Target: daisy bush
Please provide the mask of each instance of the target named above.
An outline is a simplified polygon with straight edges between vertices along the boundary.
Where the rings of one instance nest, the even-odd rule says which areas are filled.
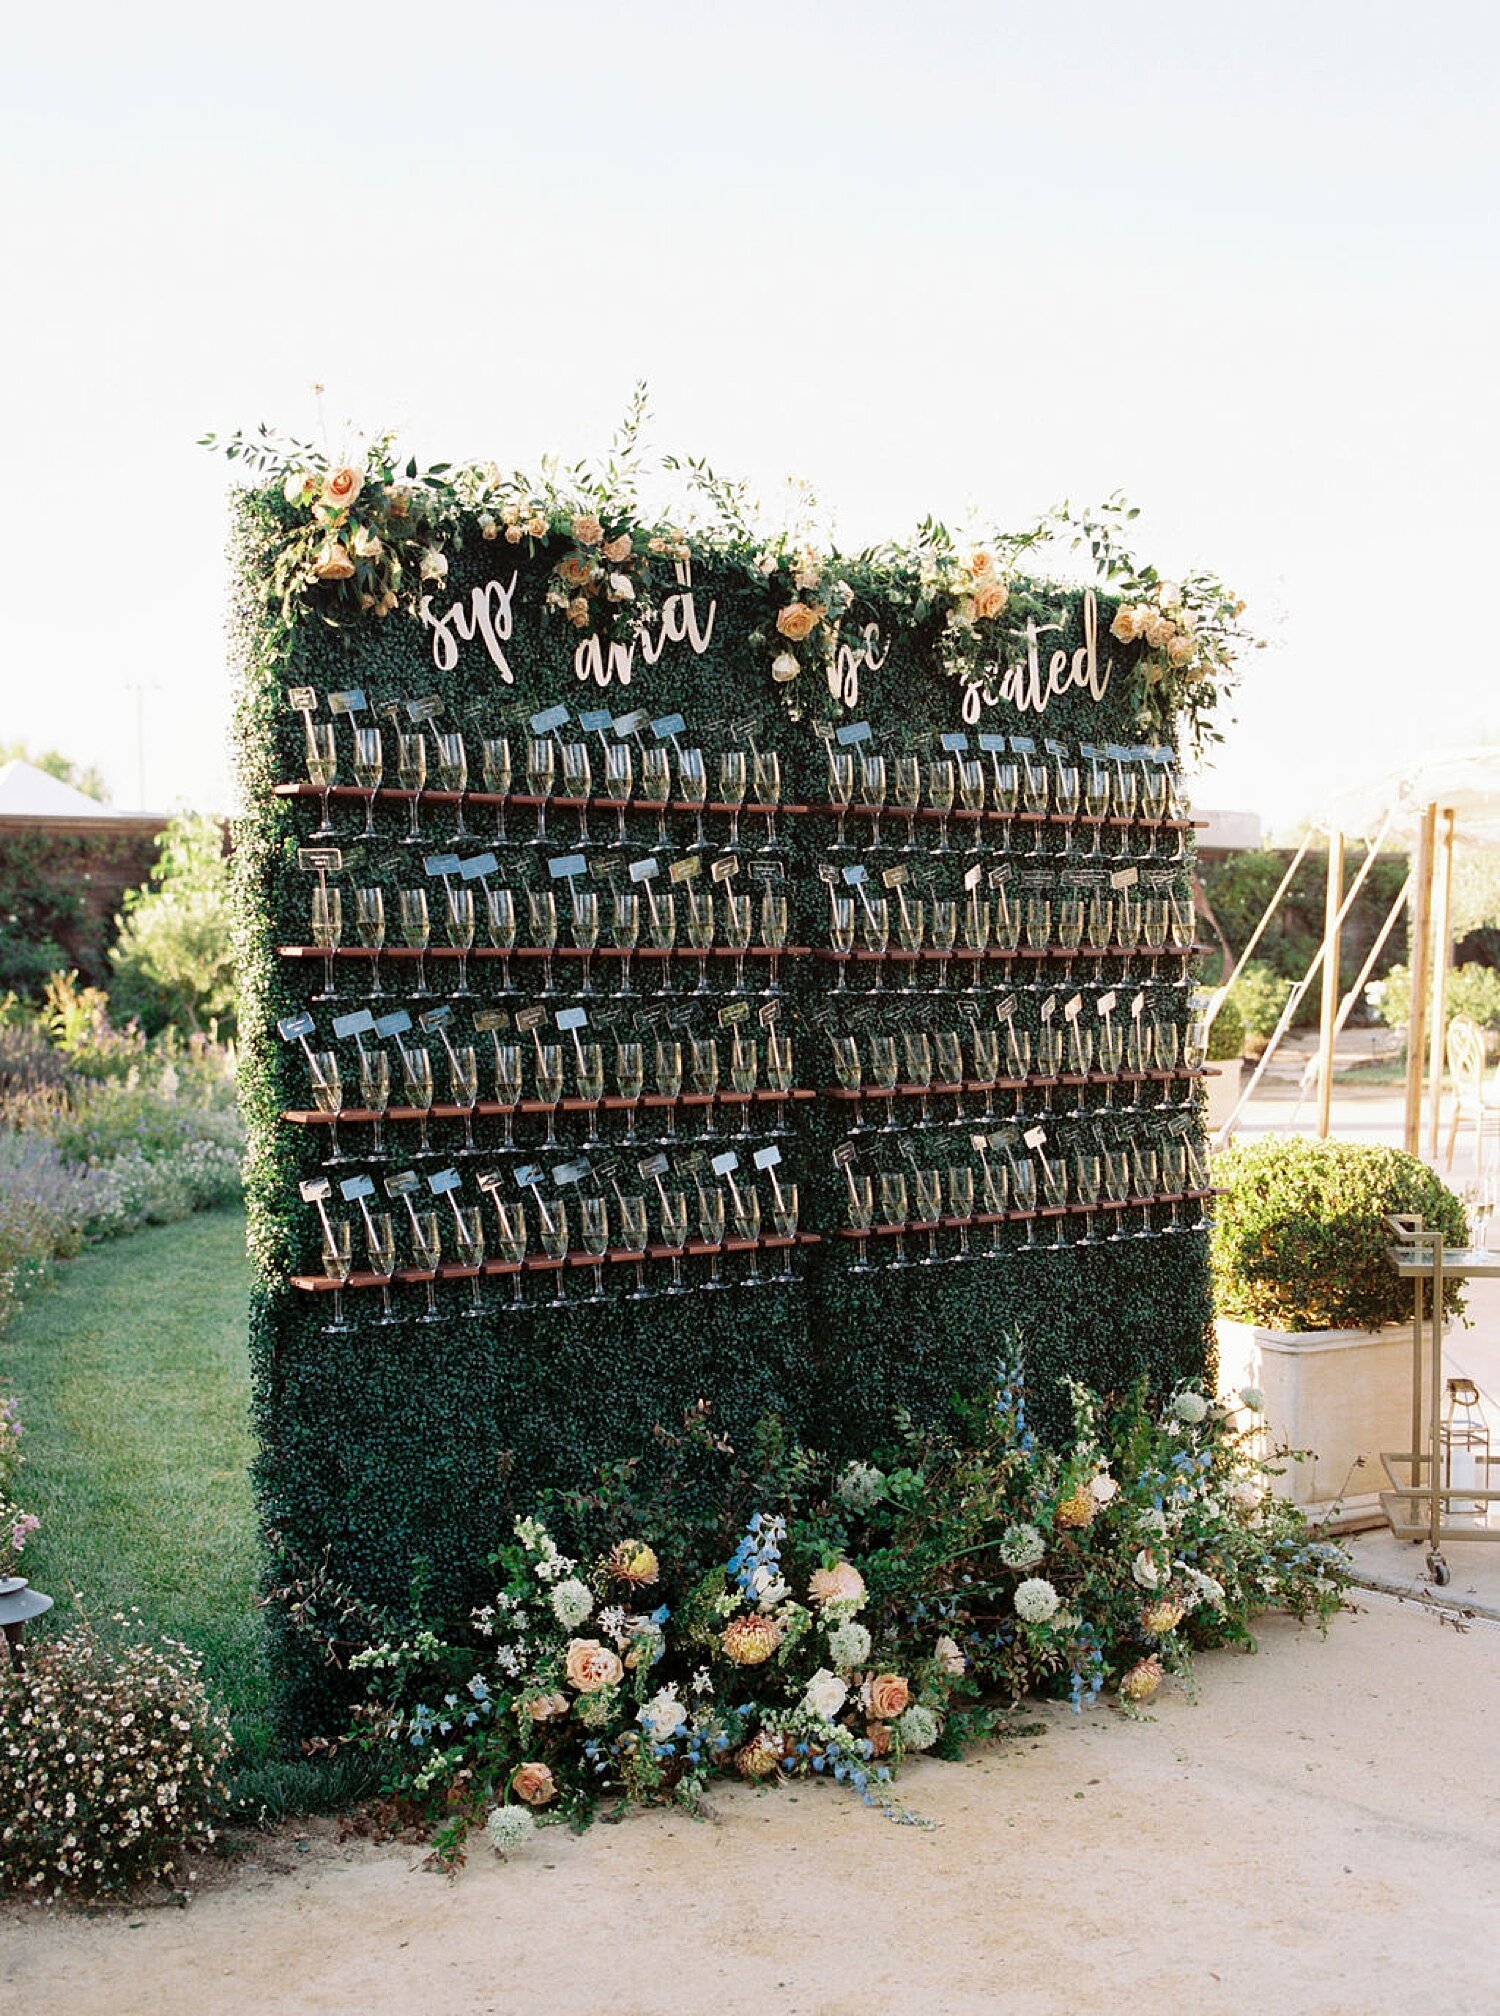
[[[325,1652],[368,1684],[352,1737],[384,1754],[397,1807],[433,1822],[438,1859],[456,1860],[475,1825],[501,1854],[521,1847],[539,1821],[585,1822],[601,1802],[696,1801],[717,1774],[767,1783],[825,1776],[898,1819],[912,1820],[892,1783],[912,1752],[952,1756],[1004,1728],[1006,1713],[1029,1694],[1059,1694],[1080,1710],[1102,1695],[1134,1714],[1204,1646],[1253,1646],[1252,1619],[1271,1608],[1324,1623],[1340,1604],[1348,1562],[1273,1491],[1274,1463],[1256,1456],[1259,1395],[1223,1403],[1190,1386],[1151,1406],[1142,1389],[1107,1402],[1075,1386],[1072,1437],[1061,1451],[1041,1445],[1027,1426],[1021,1378],[1009,1373],[948,1432],[922,1431],[899,1419],[890,1446],[838,1467],[791,1443],[768,1421],[743,1461],[697,1412],[651,1466],[617,1465],[592,1491],[558,1498],[519,1520],[493,1560],[493,1588],[468,1616],[406,1632],[310,1578],[279,1592],[310,1629],[326,1629]]]

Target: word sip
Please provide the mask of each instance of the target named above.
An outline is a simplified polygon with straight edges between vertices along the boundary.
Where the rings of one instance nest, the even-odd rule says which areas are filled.
[[[1063,650],[1053,651],[1043,672],[1039,644],[1040,632],[1061,629],[1062,624],[1039,626],[1030,618],[1025,626],[1026,657],[1008,666],[998,663],[982,672],[973,683],[967,683],[962,706],[962,719],[971,726],[980,720],[982,709],[1008,703],[1022,713],[1044,713],[1052,700],[1073,689],[1088,692],[1096,704],[1104,700],[1113,672],[1112,656],[1100,666],[1098,656],[1098,613],[1094,590],[1088,589],[1083,600],[1084,646],[1070,654]]]
[[[879,626],[872,622],[863,626],[861,645],[853,646],[841,641],[826,674],[830,696],[850,709],[859,705],[859,676],[862,668],[874,672],[883,665],[888,655],[888,647],[881,648]]]
[[[434,664],[443,672],[452,672],[458,664],[460,640],[468,643],[478,634],[503,683],[514,684],[514,677],[501,646],[512,637],[513,615],[512,604],[519,573],[513,571],[508,583],[494,579],[473,588],[467,610],[462,599],[453,603],[444,616],[433,615],[430,596],[423,596],[418,609],[421,622],[433,632],[432,652]]]
[[[610,641],[607,647],[593,634],[581,640],[574,653],[574,674],[581,683],[593,682],[597,686],[629,686],[634,675],[634,657],[637,647],[646,666],[655,666],[669,643],[687,642],[695,656],[706,652],[712,637],[717,607],[716,599],[710,599],[704,621],[700,624],[691,582],[691,562],[677,562],[678,590],[664,600],[654,635],[650,626],[643,623],[630,641]]]

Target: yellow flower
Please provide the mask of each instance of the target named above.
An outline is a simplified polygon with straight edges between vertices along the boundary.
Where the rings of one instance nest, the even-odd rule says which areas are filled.
[[[1133,1703],[1139,1703],[1150,1699],[1160,1686],[1164,1677],[1164,1670],[1158,1657],[1153,1654],[1142,1659],[1123,1676],[1119,1684],[1119,1692],[1124,1699]]]
[[[1075,1491],[1058,1503],[1056,1521],[1059,1528],[1072,1529],[1086,1528],[1090,1523],[1095,1509],[1094,1499],[1087,1487]]]
[[[785,1738],[763,1728],[734,1754],[735,1767],[742,1776],[753,1781],[766,1778],[774,1772],[785,1753]]]
[[[608,1571],[612,1576],[633,1586],[645,1586],[656,1583],[659,1575],[659,1562],[654,1550],[647,1544],[632,1538],[620,1541],[612,1551],[607,1564]]]
[[[1185,1613],[1183,1605],[1175,1599],[1165,1598],[1142,1608],[1140,1619],[1142,1629],[1150,1636],[1164,1636],[1175,1628]]]
[[[724,1655],[737,1665],[748,1666],[764,1663],[776,1652],[782,1640],[782,1629],[772,1616],[761,1614],[752,1614],[733,1618],[723,1631],[721,1643]]]

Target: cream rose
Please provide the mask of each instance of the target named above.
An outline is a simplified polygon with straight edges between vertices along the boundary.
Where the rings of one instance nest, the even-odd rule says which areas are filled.
[[[974,614],[980,619],[991,619],[1003,613],[1008,601],[1008,591],[1002,583],[992,580],[983,580],[977,583],[973,597]]]
[[[549,527],[547,519],[539,514],[533,514],[527,521],[524,529],[528,535],[538,540],[548,535]]]
[[[618,602],[635,600],[635,593],[633,583],[628,575],[617,572],[607,576],[606,589],[608,599]]]
[[[289,505],[298,506],[306,504],[317,487],[317,479],[304,472],[292,472],[286,477],[283,487],[283,497]]]
[[[574,517],[571,524],[572,536],[582,545],[590,546],[599,544],[603,536],[603,528],[601,520],[595,514],[585,513]]]
[[[782,651],[777,654],[772,663],[771,674],[774,683],[789,683],[800,675],[801,668],[800,663],[793,653]]]
[[[581,1694],[590,1694],[618,1684],[623,1676],[623,1667],[617,1655],[598,1640],[575,1639],[569,1642],[565,1662],[565,1673],[569,1684]]]
[[[934,1657],[941,1671],[946,1675],[953,1678],[961,1677],[966,1670],[967,1664],[965,1656],[953,1637],[945,1635],[939,1638],[934,1648]]]
[[[355,527],[349,543],[351,552],[356,559],[374,562],[379,559],[384,551],[380,538],[366,527]]]
[[[350,465],[329,471],[324,477],[321,489],[321,502],[328,507],[338,510],[346,510],[350,508],[364,487],[362,473]]]
[[[910,1691],[908,1683],[904,1677],[889,1672],[872,1676],[866,1681],[862,1693],[864,1705],[871,1716],[884,1720],[890,1720],[901,1714],[910,1703]]]
[[[569,621],[577,628],[587,628],[590,620],[589,604],[586,597],[580,595],[573,598],[566,606],[566,614]]]
[[[1192,658],[1195,648],[1194,639],[1180,632],[1171,639],[1168,648],[1168,655],[1173,665],[1184,665]]]
[[[449,564],[446,556],[438,548],[430,547],[423,551],[420,562],[420,575],[423,580],[440,582],[446,578]]]
[[[355,571],[354,563],[345,547],[341,543],[334,541],[324,546],[312,564],[312,570],[317,579],[333,581],[351,578]]]
[[[1175,627],[1166,616],[1156,611],[1149,611],[1141,631],[1149,648],[1158,649],[1168,645],[1175,634]]]
[[[777,613],[776,626],[779,633],[794,642],[805,640],[822,619],[824,612],[822,608],[795,601],[786,605]]]
[[[810,1578],[808,1591],[810,1600],[822,1606],[838,1603],[855,1605],[862,1601],[866,1592],[866,1585],[858,1570],[847,1562],[840,1562],[831,1568],[822,1568],[813,1572]]]
[[[1110,625],[1110,634],[1117,642],[1128,643],[1134,640],[1137,634],[1136,611],[1130,604],[1122,604],[1117,611]]]
[[[968,562],[968,570],[977,580],[993,577],[995,570],[995,563],[992,555],[986,550],[980,549],[971,553]]]
[[[548,1804],[556,1795],[556,1788],[552,1772],[544,1761],[526,1761],[517,1767],[510,1780],[511,1788],[517,1797],[530,1807]]]
[[[508,524],[504,532],[504,538],[507,543],[515,544],[520,542],[524,535],[520,526],[516,524]]]
[[[482,536],[486,541],[492,541],[497,538],[499,531],[499,526],[492,514],[485,512],[480,514],[477,522]]]
[[[633,543],[630,533],[623,533],[613,540],[605,543],[602,549],[604,557],[613,565],[619,565],[631,557]]]

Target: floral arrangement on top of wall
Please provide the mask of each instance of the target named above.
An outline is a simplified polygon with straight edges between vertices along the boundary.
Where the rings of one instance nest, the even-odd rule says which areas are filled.
[[[1098,585],[1119,601],[1109,634],[1128,648],[1136,717],[1142,730],[1170,738],[1180,719],[1195,750],[1222,738],[1212,718],[1234,683],[1238,658],[1257,643],[1243,625],[1244,603],[1213,573],[1199,569],[1171,581],[1127,550],[1123,535],[1138,513],[1118,493],[1094,511],[1058,506],[1022,530],[961,538],[929,516],[909,543],[887,543],[854,555],[821,550],[796,526],[770,534],[756,523],[745,484],[723,480],[701,459],[664,456],[658,467],[685,484],[693,505],[690,526],[650,512],[640,498],[646,389],[639,386],[603,465],[543,463],[540,476],[502,472],[495,463],[401,463],[392,435],[373,438],[362,462],[338,463],[312,444],[282,438],[270,429],[204,436],[200,444],[243,464],[292,508],[269,564],[266,593],[286,625],[289,656],[299,615],[311,613],[338,630],[382,620],[439,592],[466,537],[544,552],[551,561],[545,606],[555,619],[608,644],[632,640],[678,583],[678,568],[698,556],[741,567],[764,592],[766,618],[751,640],[764,651],[767,675],[795,719],[805,709],[809,673],[835,674],[842,632],[852,613],[860,624],[886,610],[903,624],[932,625],[943,669],[954,678],[983,685],[1013,647],[1016,623],[1047,607],[1023,568],[1052,551],[1087,548]]]

